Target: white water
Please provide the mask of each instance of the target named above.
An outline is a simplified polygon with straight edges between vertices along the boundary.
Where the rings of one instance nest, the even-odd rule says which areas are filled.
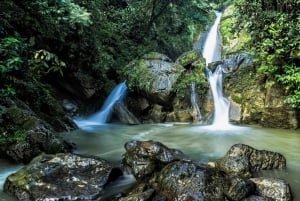
[[[214,129],[226,129],[232,125],[229,122],[229,103],[228,99],[223,96],[222,77],[223,72],[221,67],[217,67],[213,74],[209,68],[207,68],[208,73],[207,74],[213,96],[214,106],[214,115],[213,124],[210,126]],[[221,13],[217,12],[216,15],[217,17],[207,36],[204,46],[203,52],[203,56],[206,60],[206,66],[210,63],[221,59],[221,46],[219,41],[218,27],[221,17]]]
[[[99,111],[95,114],[85,119],[81,118],[79,119],[75,119],[74,121],[79,128],[84,129],[88,129],[92,126],[105,124],[109,119],[111,115],[114,106],[116,102],[121,101],[125,95],[127,90],[126,82],[122,82],[114,88],[106,100],[100,111]]]
[[[216,13],[216,19],[213,25],[208,33],[203,47],[203,51],[202,54],[203,56],[206,60],[206,65],[207,65],[212,62],[219,60],[220,60],[221,51],[221,47],[219,42],[218,27],[222,14],[223,13],[217,12]]]
[[[229,104],[230,106],[228,99],[223,96],[222,88],[222,68],[218,67],[217,68],[213,74],[211,71],[208,71],[208,77],[211,88],[212,94],[213,94],[214,106],[214,117],[212,126],[216,128],[217,129],[225,129],[231,126],[229,122]]]
[[[198,105],[198,100],[195,88],[195,83],[192,83],[191,88],[191,103],[193,112],[195,111],[197,114],[193,116],[197,117],[197,119],[194,119],[194,122],[200,122],[202,119],[202,117],[200,109]]]

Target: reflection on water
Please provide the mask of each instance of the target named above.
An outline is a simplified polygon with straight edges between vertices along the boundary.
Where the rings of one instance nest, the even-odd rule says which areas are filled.
[[[287,159],[287,169],[283,171],[272,171],[260,173],[269,177],[279,177],[289,182],[295,195],[294,200],[300,200],[300,192],[296,192],[300,190],[300,130],[291,130],[271,129],[248,127],[240,127],[234,126],[225,130],[214,130],[208,126],[172,124],[162,124],[130,126],[126,125],[116,125],[108,124],[101,126],[95,127],[89,131],[83,131],[79,130],[69,133],[62,134],[65,138],[77,144],[76,153],[97,155],[114,163],[118,164],[122,156],[125,152],[124,145],[128,140],[152,140],[159,141],[171,148],[176,148],[181,150],[195,160],[200,160],[204,162],[213,161],[223,156],[232,145],[238,143],[243,143],[258,149],[263,149],[282,153]],[[10,167],[4,165],[0,162],[1,171]],[[0,178],[3,183],[3,177]]]

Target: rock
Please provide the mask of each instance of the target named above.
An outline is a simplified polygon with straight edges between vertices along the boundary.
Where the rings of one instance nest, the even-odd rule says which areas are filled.
[[[255,183],[256,189],[256,193],[257,195],[270,198],[275,201],[291,201],[292,199],[292,197],[290,189],[289,184],[284,181],[284,180],[272,178],[251,178],[250,180]]]
[[[119,101],[115,103],[114,108],[113,115],[117,116],[118,120],[122,122],[123,123],[129,124],[133,125],[140,124],[140,122],[127,108],[122,102]]]
[[[156,52],[152,52],[143,56],[140,60],[135,60],[128,64],[125,68],[130,69],[128,74],[126,75],[128,84],[131,87],[135,87],[139,93],[143,94],[149,98],[153,103],[164,105],[168,105],[170,97],[172,93],[173,86],[179,76],[184,69],[182,66],[174,64],[167,56]],[[137,81],[137,76],[139,77]]]
[[[232,199],[233,200],[240,200],[246,197],[251,194],[254,190],[254,183],[249,180],[245,180],[237,177],[234,177],[230,179],[229,189],[227,190],[226,195]]]
[[[7,138],[5,143],[1,144],[0,149],[0,156],[11,159],[14,161],[19,162],[28,163],[35,157],[43,152],[48,153],[70,152],[75,146],[70,143],[66,142],[53,131],[51,126],[40,119],[31,111],[25,110],[15,107],[9,107],[3,117],[4,123],[3,125],[7,126]],[[12,127],[9,125],[15,125]]]
[[[152,108],[149,112],[149,114],[148,118],[152,120],[150,121],[157,123],[164,122],[166,118],[166,114],[167,113],[163,112],[163,107],[161,105],[155,104],[154,104]]]
[[[183,200],[181,201],[190,200],[230,200],[239,201],[254,192],[254,186],[253,182],[236,177],[232,178],[228,177],[218,170],[194,161],[175,161],[165,166],[154,178],[150,179],[150,182],[158,193],[167,197],[167,200]]]
[[[239,122],[247,124],[259,124],[267,127],[295,129],[299,127],[300,116],[298,111],[289,107],[285,102],[286,96],[284,89],[284,87],[277,84],[272,80],[267,80],[262,77],[258,77],[256,71],[256,67],[252,61],[252,57],[244,53],[233,56],[220,62],[215,65],[221,65],[225,73],[224,78],[224,93],[231,98],[231,102],[237,107],[230,107],[235,111],[229,111],[238,115],[236,117],[240,116],[240,122],[232,116],[232,121],[239,123]]]
[[[146,185],[148,184],[142,183],[138,185],[132,190],[132,191],[128,193],[128,195],[119,199],[119,201],[152,201],[152,199],[151,199],[155,193],[154,189],[148,187],[150,186]]]
[[[245,177],[250,177],[252,172],[263,170],[282,168],[286,168],[286,160],[284,156],[278,153],[264,150],[257,150],[247,145],[241,144],[234,144],[229,150],[223,158],[219,159],[216,163],[216,167],[230,175],[233,175]]]
[[[7,178],[4,185],[4,191],[14,196],[19,200],[91,200],[97,198],[102,191],[105,184],[110,181],[111,178],[120,176],[122,174],[120,170],[114,170],[109,163],[102,159],[94,157],[93,158],[71,154],[58,154],[54,155],[42,155],[36,158],[29,164]]]
[[[258,196],[256,195],[252,195],[242,200],[243,201],[273,201],[273,199],[265,197]]]
[[[150,175],[156,171],[160,169],[165,165],[170,162],[181,159],[185,159],[186,157],[181,151],[174,149],[170,149],[161,143],[153,141],[130,141],[125,144],[126,153],[123,158],[123,163],[125,166],[129,166],[132,170],[135,177],[139,178],[143,178]]]
[[[70,114],[72,117],[78,110],[78,106],[66,99],[65,98],[62,102],[62,106],[64,110]]]
[[[172,112],[168,113],[166,118],[166,122],[191,122],[192,120],[192,116],[189,110],[179,110]]]
[[[184,68],[188,70],[192,70],[194,69],[194,65],[193,64],[200,61],[203,67],[207,66],[204,64],[206,64],[205,60],[200,52],[195,50],[191,50],[193,51],[186,52],[179,56],[175,62],[177,64],[184,67]]]

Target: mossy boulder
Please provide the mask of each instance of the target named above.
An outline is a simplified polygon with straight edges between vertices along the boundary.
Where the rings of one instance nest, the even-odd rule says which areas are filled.
[[[99,196],[103,189],[105,184],[123,174],[120,169],[113,169],[111,164],[104,160],[96,157],[81,156],[72,154],[65,154],[61,153],[54,155],[41,155],[37,157],[29,164],[8,177],[4,185],[4,191],[14,196],[19,200],[93,200]]]
[[[200,68],[205,68],[206,64],[205,60],[200,52],[195,50],[193,50],[184,53],[178,57],[175,63],[180,65],[184,67],[184,68],[188,70],[192,70],[195,65],[200,66],[202,67]]]
[[[170,58],[165,55],[159,53],[153,52],[143,56],[141,59],[138,59],[131,62],[126,66],[124,71],[124,76],[126,77],[127,83],[130,89],[133,89],[146,96],[153,102],[163,105],[168,105],[171,97],[172,93],[173,86],[177,79],[184,70],[185,69],[181,66],[173,63]]]

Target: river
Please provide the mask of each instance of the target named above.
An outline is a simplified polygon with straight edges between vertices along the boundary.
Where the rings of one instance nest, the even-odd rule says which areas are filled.
[[[267,171],[260,174],[270,177],[278,177],[286,180],[291,186],[294,196],[294,200],[300,201],[300,147],[300,130],[269,129],[258,127],[243,127],[235,126],[227,127],[226,130],[215,130],[214,127],[206,126],[200,126],[196,124],[181,124],[171,123],[169,124],[150,124],[133,126],[127,125],[107,124],[99,126],[90,127],[89,131],[78,130],[68,133],[62,133],[64,138],[77,144],[78,147],[75,153],[96,155],[108,160],[117,165],[120,161],[123,153],[125,153],[124,145],[127,141],[134,140],[152,140],[159,141],[171,148],[176,148],[181,150],[195,160],[199,160],[204,162],[213,161],[223,156],[232,145],[238,143],[243,143],[258,149],[262,149],[279,152],[285,156],[287,160],[287,169],[280,171]],[[20,165],[13,164],[0,160],[0,180],[1,190],[6,176],[20,168]],[[1,191],[0,196],[1,201],[13,200]]]

